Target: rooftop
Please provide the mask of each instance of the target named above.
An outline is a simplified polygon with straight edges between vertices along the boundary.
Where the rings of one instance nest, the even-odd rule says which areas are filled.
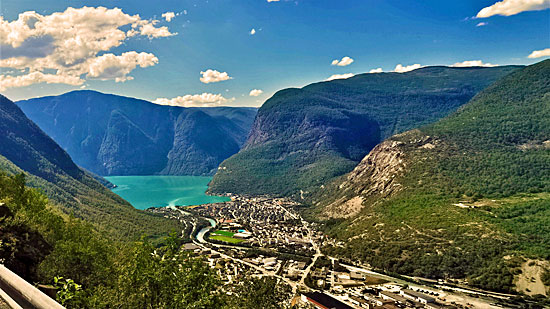
[[[429,302],[431,302],[435,301],[435,298],[432,297],[425,294],[421,293],[408,289],[403,289],[401,293],[406,294],[419,299],[423,299]]]
[[[332,309],[352,309],[352,307],[347,305],[344,303],[324,293],[317,292],[313,292],[311,293],[304,293],[303,295],[316,304],[321,306],[321,308]]]

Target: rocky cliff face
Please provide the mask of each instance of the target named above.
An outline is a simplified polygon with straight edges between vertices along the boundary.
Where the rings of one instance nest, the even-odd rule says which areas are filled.
[[[161,174],[172,175],[203,175],[212,174],[213,172],[224,159],[239,151],[241,145],[237,139],[242,139],[244,130],[239,131],[239,129],[233,122],[213,122],[211,117],[203,111],[199,110],[195,110],[186,114],[181,114],[175,122],[173,146],[168,153],[166,166],[161,172]],[[239,136],[235,138],[231,138],[228,134],[234,134]]]
[[[155,105],[147,101],[89,91],[75,91],[59,96],[40,98],[17,102],[22,110],[69,153],[77,164],[99,175],[148,175],[157,174],[180,175],[211,175],[221,162],[239,150],[247,136],[256,113],[256,108],[234,108],[230,107],[208,108],[187,108]]]
[[[376,195],[379,198],[387,197],[400,190],[402,186],[397,179],[406,167],[404,153],[400,147],[404,143],[397,141],[388,140],[378,145],[360,162],[356,168],[345,177],[343,182],[338,185],[338,191],[345,192],[343,196],[330,204],[324,209],[323,216],[329,218],[347,218],[358,214],[364,207],[363,203],[365,199]]]
[[[115,109],[110,116],[106,131],[97,153],[97,166],[93,169],[103,175],[128,175],[153,174],[158,171],[158,168],[166,164],[166,157],[158,155],[168,148],[157,142],[154,137],[150,136],[121,112]]]
[[[423,136],[417,129],[393,137],[377,145],[354,169],[335,185],[339,197],[326,206],[322,213],[324,218],[349,218],[359,214],[363,208],[376,203],[378,200],[388,198],[402,190],[404,186],[400,178],[407,171],[409,156],[419,150],[433,150],[439,142],[428,136]]]

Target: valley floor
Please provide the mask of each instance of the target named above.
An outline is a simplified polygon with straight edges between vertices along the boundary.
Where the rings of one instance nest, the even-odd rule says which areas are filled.
[[[436,308],[447,306],[462,308],[488,308],[511,307],[515,295],[511,295],[473,289],[441,280],[437,281],[403,276],[399,278],[376,272],[367,265],[351,265],[343,263],[337,258],[323,254],[320,249],[327,243],[338,244],[334,239],[329,239],[317,229],[316,224],[305,221],[295,209],[298,204],[290,200],[264,197],[249,197],[233,195],[230,202],[208,204],[191,207],[175,207],[157,208],[148,210],[177,219],[186,224],[190,242],[184,245],[183,249],[207,256],[210,266],[216,269],[223,282],[230,283],[238,280],[242,275],[267,276],[275,277],[292,287],[292,295],[288,295],[289,301],[297,295],[313,292],[319,292],[330,296],[353,308],[363,308],[369,304],[383,304],[392,303],[407,308],[417,307]],[[232,241],[220,241],[219,234]],[[205,224],[207,218],[210,222]]]

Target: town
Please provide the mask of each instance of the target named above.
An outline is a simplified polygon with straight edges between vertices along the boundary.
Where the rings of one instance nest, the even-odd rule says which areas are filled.
[[[506,303],[508,295],[489,294],[452,287],[436,281],[429,285],[404,278],[395,278],[375,271],[364,265],[351,265],[337,258],[324,255],[320,249],[327,244],[337,245],[336,241],[322,234],[315,224],[304,220],[296,210],[298,203],[285,198],[254,197],[231,195],[231,201],[197,206],[171,206],[159,208],[149,208],[148,210],[180,221],[184,227],[182,234],[186,242],[183,246],[183,250],[205,257],[211,267],[215,269],[223,282],[228,284],[236,282],[245,275],[275,277],[290,287],[288,302],[301,308],[499,308]]]

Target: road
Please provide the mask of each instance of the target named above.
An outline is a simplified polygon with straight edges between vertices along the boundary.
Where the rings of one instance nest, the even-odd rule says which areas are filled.
[[[209,247],[205,246],[204,244],[194,240],[193,242],[197,245],[204,249],[210,250],[210,251],[218,254],[222,257],[228,259],[230,259],[239,263],[246,265],[263,273],[264,275],[278,278],[284,281],[292,287],[293,291],[297,290],[296,289],[297,283],[294,282],[289,279],[282,276],[276,274],[275,272],[266,270],[258,266],[238,258],[236,258],[221,252]],[[211,244],[213,243],[208,243]]]
[[[475,308],[501,308],[501,307],[490,305],[490,301],[488,302],[478,298],[469,295],[476,295],[490,297],[495,297],[503,299],[508,299],[510,298],[500,295],[493,295],[490,293],[484,293],[465,289],[455,288],[444,285],[436,285],[437,289],[436,289],[422,285],[416,284],[386,275],[378,273],[368,269],[362,268],[340,263],[340,265],[350,270],[365,273],[372,277],[383,279],[403,285],[406,284],[411,288],[415,290],[423,290],[437,293],[441,296],[446,299],[446,302],[453,302],[465,305],[470,304],[474,305]],[[444,290],[452,290],[461,294],[462,295],[458,295]]]
[[[318,258],[324,255],[321,252],[320,247],[313,239],[313,232],[309,227],[309,223],[304,220],[300,216],[300,219],[304,227],[307,229],[308,233],[308,239],[312,245],[316,252],[313,258],[311,263],[309,264],[304,272],[300,281],[300,285],[305,285],[305,280],[309,274],[311,270],[311,269],[315,264]]]
[[[372,277],[383,279],[403,285],[407,284],[410,288],[436,292],[444,297],[447,302],[454,302],[465,305],[471,304],[477,307],[488,308],[501,308],[491,305],[482,299],[477,298],[478,296],[493,297],[504,299],[508,299],[510,295],[481,291],[471,290],[443,285],[435,285],[437,289],[423,285],[415,284],[387,275],[375,272],[367,268],[354,266],[340,263],[340,265],[350,270],[364,273]],[[197,235],[197,241],[193,240],[195,244],[219,254],[223,257],[227,258],[248,266],[259,271],[264,275],[276,277],[282,280],[291,286],[294,293],[296,293],[299,287],[309,290],[314,290],[305,285],[305,280],[310,273],[317,260],[324,255],[320,249],[320,245],[314,241],[314,233],[310,226],[309,222],[306,221],[299,215],[294,214],[284,207],[279,206],[292,217],[300,220],[303,225],[306,229],[308,234],[308,240],[312,245],[316,252],[311,262],[305,269],[299,282],[294,282],[289,279],[279,275],[272,271],[268,271],[263,268],[238,258],[233,257],[203,245],[207,243],[217,248],[234,248],[243,249],[242,247],[227,245],[216,244],[208,242],[204,239],[204,235],[215,226],[215,220],[212,226],[203,228]],[[331,277],[331,286],[334,286],[334,272]],[[338,259],[334,257],[326,256],[333,261]],[[454,293],[448,292],[449,291],[454,291]]]

